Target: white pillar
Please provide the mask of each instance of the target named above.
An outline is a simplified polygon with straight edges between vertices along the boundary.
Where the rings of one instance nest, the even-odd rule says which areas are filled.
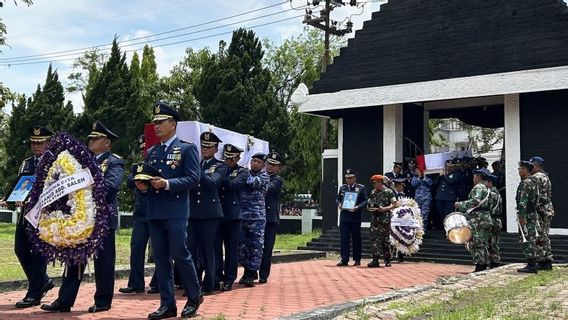
[[[403,154],[403,104],[394,104],[392,105],[385,105],[383,108],[383,173],[392,171],[393,162],[398,161],[402,162]]]
[[[521,159],[520,112],[520,107],[519,94],[507,94],[504,98],[504,114],[505,146],[506,190],[506,203],[507,213],[506,211],[507,222],[506,231],[512,233],[518,232],[516,212],[516,190],[520,180],[518,173],[518,163]]]
[[[343,142],[344,131],[343,128],[343,118],[339,118],[337,122],[338,128],[337,141],[337,148],[338,152],[337,157],[337,173],[338,189],[343,183],[343,151],[344,153]],[[337,221],[337,226],[339,226],[340,217],[339,210],[338,208]]]

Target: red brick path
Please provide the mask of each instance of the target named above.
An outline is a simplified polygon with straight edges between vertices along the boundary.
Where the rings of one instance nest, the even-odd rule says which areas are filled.
[[[268,283],[250,288],[239,287],[230,292],[219,293],[207,297],[198,314],[205,319],[211,319],[222,313],[226,319],[270,319],[307,311],[320,307],[359,299],[384,293],[396,289],[432,283],[440,276],[470,272],[472,268],[468,266],[416,263],[393,264],[391,268],[370,269],[366,267],[336,267],[334,260],[317,260],[305,262],[274,264]],[[145,319],[149,313],[159,308],[159,295],[128,295],[116,293],[111,311],[92,314],[86,312],[93,302],[94,283],[82,284],[77,301],[71,313],[53,314],[45,313],[37,307],[20,310],[14,309],[13,304],[25,295],[23,291],[0,293],[0,319]],[[42,302],[49,303],[57,297],[58,286],[47,294]],[[182,291],[177,290],[178,313],[182,310],[185,300],[182,296]],[[126,280],[118,280],[115,286],[115,290],[126,284]]]

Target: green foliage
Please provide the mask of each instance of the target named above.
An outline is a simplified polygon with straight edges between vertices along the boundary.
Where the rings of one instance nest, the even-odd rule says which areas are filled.
[[[7,40],[6,36],[7,32],[7,28],[5,24],[3,23],[1,17],[0,19],[0,46],[2,46],[6,45],[6,40]],[[21,0],[19,1],[29,6],[33,4],[33,0]],[[0,0],[0,8],[4,6],[4,0]],[[16,5],[19,3],[15,0],[13,0],[14,4]],[[0,53],[2,52],[0,49]]]
[[[67,92],[73,93],[76,92],[81,92],[83,95],[83,101],[85,98],[84,93],[91,90],[91,88],[99,74],[105,62],[104,55],[97,47],[95,49],[87,51],[80,57],[75,60],[72,65],[72,71],[68,77],[68,84],[66,88]]]

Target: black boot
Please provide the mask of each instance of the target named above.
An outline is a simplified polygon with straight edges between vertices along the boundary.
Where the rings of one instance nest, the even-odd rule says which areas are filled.
[[[497,267],[501,266],[501,263],[497,262],[490,262],[489,267],[489,269],[497,268]]]
[[[538,267],[536,261],[537,260],[533,258],[531,259],[527,259],[527,265],[523,268],[517,269],[518,272],[525,273],[538,273]]]
[[[385,258],[384,263],[386,267],[391,267],[391,264],[390,259],[386,259]]]
[[[402,257],[404,257],[403,253],[399,251],[397,254],[398,262],[402,263],[403,261],[404,263],[404,258]]]
[[[245,271],[242,277],[239,281],[239,283],[244,285],[247,287],[253,287],[254,285],[254,273],[256,272],[249,270],[245,269]]]
[[[474,271],[473,271],[474,273],[483,271],[487,269],[487,264],[476,264],[476,267]]]
[[[380,263],[378,259],[379,258],[373,258],[373,260],[367,264],[367,267],[372,268],[378,268],[380,267]]]
[[[538,270],[542,270],[547,271],[553,270],[552,263],[552,261],[550,260],[544,260],[542,261],[538,261]]]

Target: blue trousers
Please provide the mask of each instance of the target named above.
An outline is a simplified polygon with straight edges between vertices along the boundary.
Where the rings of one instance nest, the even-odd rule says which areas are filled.
[[[263,254],[260,268],[259,273],[259,278],[267,280],[270,274],[271,264],[271,260],[276,237],[276,233],[278,225],[278,223],[267,223],[266,225],[264,237],[264,243]]]
[[[219,226],[216,242],[216,282],[222,281],[226,284],[231,284],[237,279],[239,242],[241,227],[241,220],[233,220],[229,221],[222,221]],[[223,247],[224,249],[224,260],[223,257]]]
[[[145,287],[144,275],[145,257],[145,253],[148,241],[150,236],[148,222],[147,220],[134,217],[133,227],[130,245],[131,252],[130,261],[130,272],[127,286],[134,289],[144,289]]]
[[[430,209],[432,199],[428,197],[424,198],[420,197],[418,197],[415,199],[421,211],[421,214],[423,218],[423,224],[425,230],[428,226]]]
[[[215,283],[215,238],[219,224],[219,219],[190,219],[188,229],[188,248],[191,254],[198,262],[196,265],[196,269],[199,279],[203,272],[204,276],[201,282],[203,291],[208,292],[213,291]]]
[[[361,261],[361,248],[362,244],[361,235],[361,222],[340,222],[340,253],[342,262],[348,262],[350,254],[350,240],[352,240],[353,248],[353,261]]]
[[[115,230],[111,229],[103,244],[103,249],[99,252],[94,260],[94,265],[96,289],[94,297],[95,306],[101,307],[111,305],[114,291],[115,273],[115,260],[116,256],[115,245]],[[67,265],[59,292],[58,299],[62,305],[70,307],[74,305],[85,270],[85,264],[79,265]]]
[[[264,242],[265,220],[243,220],[241,224],[241,231],[239,245],[239,263],[246,269],[252,271],[257,271],[259,270],[262,258]]]
[[[27,224],[28,224],[27,220],[22,221],[23,217],[19,217],[15,232],[15,237],[14,250],[28,281],[28,290],[25,297],[36,299],[41,298],[44,286],[50,280],[46,272],[47,264],[47,260],[38,254],[33,252],[31,244],[26,235],[25,230]]]
[[[171,260],[173,259],[179,271],[180,280],[187,296],[192,299],[197,298],[200,294],[200,288],[197,277],[196,270],[191,255],[186,246],[187,238],[187,219],[171,219],[167,220],[149,220],[149,227],[157,273],[160,295],[160,307],[175,307],[175,302],[173,276],[173,272]]]

